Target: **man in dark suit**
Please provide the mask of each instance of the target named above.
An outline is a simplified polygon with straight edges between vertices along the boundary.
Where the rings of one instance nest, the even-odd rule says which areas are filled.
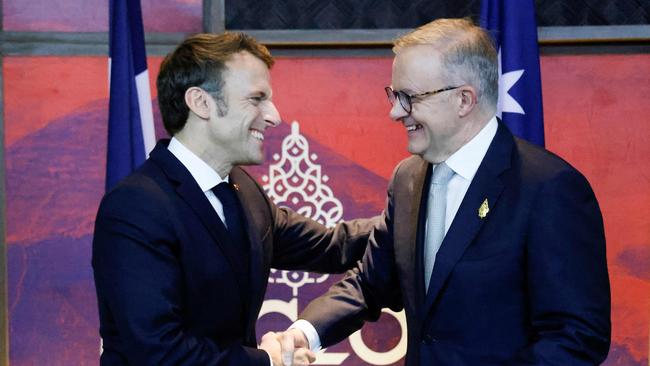
[[[290,210],[276,207],[259,186],[239,165],[262,163],[264,130],[281,122],[273,102],[269,70],[274,61],[267,49],[248,36],[236,32],[219,35],[201,34],[188,38],[162,62],[157,82],[159,103],[164,124],[172,139],[160,141],[141,168],[121,182],[103,198],[96,219],[92,261],[97,292],[103,348],[101,365],[271,365],[281,365],[280,344],[272,334],[264,337],[259,350],[256,346],[255,324],[264,296],[270,268],[332,272],[343,272],[363,255],[372,223],[368,220],[347,222],[329,229]],[[296,355],[294,365],[314,359],[310,350]]]
[[[512,136],[508,128],[495,117],[498,92],[497,55],[488,34],[467,19],[438,19],[396,40],[392,73],[392,86],[386,89],[392,107],[390,116],[404,125],[408,135],[408,150],[415,155],[399,163],[390,182],[383,221],[374,231],[361,264],[323,296],[312,302],[289,331],[296,347],[331,346],[361,327],[364,321],[378,319],[382,307],[406,311],[408,334],[406,365],[595,365],[605,360],[610,342],[610,297],[603,225],[598,203],[586,179],[568,163],[549,152]]]

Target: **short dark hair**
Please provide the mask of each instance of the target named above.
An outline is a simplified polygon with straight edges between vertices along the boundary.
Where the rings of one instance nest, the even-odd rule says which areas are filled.
[[[237,32],[227,32],[222,34],[213,34],[203,33],[194,35],[186,39],[171,53],[162,61],[157,79],[158,101],[165,129],[171,136],[183,129],[188,117],[189,109],[185,102],[185,93],[188,88],[195,86],[201,87],[212,94],[216,98],[222,97],[223,80],[222,75],[226,63],[234,54],[244,51],[248,52],[265,63],[270,70],[274,61],[268,49],[253,38],[245,34]]]

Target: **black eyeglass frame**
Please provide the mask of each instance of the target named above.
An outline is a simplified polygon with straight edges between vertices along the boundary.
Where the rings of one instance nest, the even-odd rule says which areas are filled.
[[[463,86],[462,84],[458,86],[450,86],[446,87],[436,90],[422,93],[412,94],[410,95],[403,91],[397,91],[393,90],[390,86],[385,87],[385,91],[387,95],[389,102],[394,106],[395,100],[399,100],[400,104],[405,111],[410,114],[412,109],[412,99],[432,95],[451,90],[457,89]]]

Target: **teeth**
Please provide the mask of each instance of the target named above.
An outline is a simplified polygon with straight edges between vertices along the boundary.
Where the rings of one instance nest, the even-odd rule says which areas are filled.
[[[260,132],[256,130],[251,130],[251,134],[252,136],[260,141],[264,141],[264,135]]]
[[[408,132],[415,131],[418,127],[418,125],[412,125],[410,126],[406,126],[406,128]]]

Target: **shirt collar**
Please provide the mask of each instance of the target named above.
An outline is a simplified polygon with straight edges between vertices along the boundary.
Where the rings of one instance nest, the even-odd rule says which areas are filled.
[[[498,129],[498,123],[496,117],[493,117],[482,129],[478,134],[446,160],[446,164],[457,174],[467,180],[472,180],[478,169]]]
[[[216,171],[174,137],[173,136],[167,148],[188,170],[203,192],[207,192],[223,181],[228,182],[229,178],[227,175],[223,180]]]

